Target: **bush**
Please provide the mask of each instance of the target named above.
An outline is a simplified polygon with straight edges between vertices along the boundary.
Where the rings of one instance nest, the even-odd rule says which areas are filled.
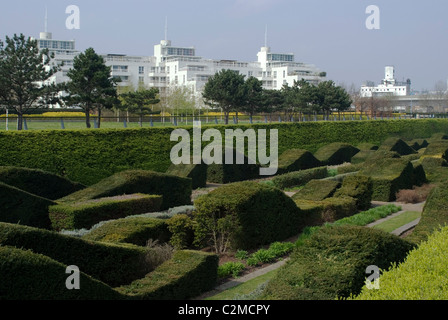
[[[349,175],[344,178],[341,188],[336,191],[334,197],[350,197],[356,199],[356,206],[358,210],[366,210],[370,208],[373,191],[373,182],[371,178],[367,176],[357,175]]]
[[[281,174],[314,168],[320,166],[320,161],[316,159],[312,153],[306,150],[300,149],[289,149],[284,152],[279,156],[278,161],[278,169],[277,174]]]
[[[0,167],[0,181],[6,184],[47,199],[54,200],[61,198],[69,194],[84,188],[86,187],[81,184],[73,182],[65,178],[42,170],[14,167]]]
[[[446,267],[446,262],[448,258],[448,244],[446,240],[448,236],[448,230],[447,226],[435,231],[427,240],[419,245],[420,246],[409,253],[404,261],[398,264],[393,264],[391,268],[383,272],[380,278],[380,290],[369,290],[364,286],[361,292],[358,296],[354,295],[351,299],[360,300],[444,300],[448,299],[448,293],[443,284],[445,284],[448,276],[448,271]]]
[[[218,267],[218,278],[226,278],[230,276],[234,277],[232,278],[237,278],[241,272],[245,269],[245,265],[243,263],[239,262],[228,262],[223,264]]]
[[[196,243],[204,241],[216,247],[219,243],[215,241],[210,243],[213,231],[216,237],[224,236],[223,242],[229,241],[230,248],[239,249],[252,249],[276,241],[281,241],[299,233],[304,226],[303,217],[292,199],[278,189],[267,185],[255,182],[239,182],[220,187],[198,198],[195,202],[196,209],[194,216],[196,226],[195,231]],[[222,232],[228,232],[227,236]]]
[[[429,144],[427,140],[425,139],[414,139],[410,141],[409,140],[408,144],[410,147],[417,151],[421,149],[426,148]]]
[[[398,202],[405,203],[420,203],[424,202],[427,198],[430,192],[434,186],[432,185],[427,185],[429,184],[421,186],[416,186],[412,189],[408,190],[401,190],[398,192],[396,197]]]
[[[145,300],[183,300],[195,297],[213,288],[217,284],[218,255],[195,251],[183,250],[175,252],[173,258],[165,262],[155,270],[144,277],[135,281],[129,285],[122,286],[116,289],[120,292],[129,296],[134,299]]]
[[[171,245],[172,245],[177,249],[185,249],[192,246],[194,239],[194,227],[192,217],[188,215],[184,214],[179,214],[167,220],[168,229],[172,235],[170,241]]]
[[[349,144],[345,143],[335,142],[337,143],[332,143],[325,146],[319,149],[314,155],[322,164],[329,165],[337,165],[342,164],[346,162],[350,162],[353,156],[357,154],[361,150]]]
[[[45,255],[57,261],[67,265],[76,265],[83,272],[112,286],[124,284],[128,283],[143,276],[152,269],[145,263],[145,257],[148,251],[144,248],[130,245],[106,244],[77,238],[59,234],[53,231],[44,230],[31,227],[17,225],[5,223],[0,223],[0,244],[3,246],[14,246],[18,248],[29,249],[36,253]]]
[[[171,236],[166,221],[161,219],[141,217],[130,217],[125,219],[120,219],[109,221],[94,229],[82,237],[85,240],[119,243],[128,243],[140,246],[145,246],[150,239],[159,241],[161,244],[169,241]]]
[[[282,257],[290,253],[294,249],[294,244],[290,242],[275,242],[270,245],[268,249],[260,249],[252,254],[247,258],[247,264],[250,266],[254,266],[261,265],[265,263],[269,263],[274,261],[281,257]]]
[[[369,228],[354,226],[331,226],[320,228],[316,231],[297,248],[290,257],[290,261],[283,267],[269,283],[262,297],[266,299],[295,300],[330,300],[347,297],[351,294],[360,292],[366,277],[366,268],[370,265],[376,265],[381,269],[389,267],[391,263],[403,261],[407,254],[414,246],[406,241],[385,232]]]
[[[362,151],[366,151],[370,150],[371,151],[378,150],[379,146],[377,144],[371,143],[361,143],[356,145],[356,147]]]
[[[354,164],[359,164],[364,162],[365,161],[374,154],[376,153],[376,150],[362,150],[359,152],[351,158],[351,163]]]
[[[66,197],[59,199],[58,202],[79,202],[106,197],[117,196],[125,194],[131,194],[140,193],[152,195],[163,195],[163,201],[160,209],[165,210],[173,207],[191,204],[191,200],[192,188],[191,179],[179,177],[167,174],[142,170],[128,170],[113,175],[104,179],[96,184],[74,193]]]
[[[127,216],[150,212],[158,211],[162,204],[162,196],[156,195],[132,194],[134,195],[117,196],[72,203],[66,203],[55,205],[49,207],[49,214],[53,229],[57,230],[66,229],[74,229],[89,228],[102,221],[122,218]]]
[[[200,164],[196,164],[190,163],[192,164],[182,164],[176,165],[172,164],[166,172],[168,174],[192,179],[192,189],[195,189],[205,187],[207,183],[207,167],[204,163]]]
[[[0,221],[3,222],[17,223],[25,225],[37,227],[45,229],[51,229],[51,223],[48,212],[49,207],[56,203],[52,201],[38,196],[0,182]]]
[[[421,164],[425,172],[427,179],[430,183],[444,183],[448,178],[448,162],[444,159],[440,158],[426,157],[421,159]]]
[[[323,200],[332,196],[341,185],[341,183],[337,181],[331,180],[311,180],[300,190],[291,198],[294,200],[305,200],[318,201]]]
[[[392,137],[387,139],[380,145],[379,150],[382,151],[391,151],[396,152],[401,155],[407,155],[417,153],[413,148],[409,146],[406,142],[399,138]]]
[[[288,173],[281,175],[275,177],[271,180],[275,187],[280,189],[284,189],[292,187],[304,185],[310,181],[314,179],[320,179],[328,177],[328,171],[327,167],[320,167],[318,168],[309,169],[295,172]]]
[[[448,161],[448,140],[441,140],[439,141],[431,141],[425,151],[422,157],[433,157],[440,158],[444,159]]]
[[[80,290],[68,290],[66,286],[66,281],[69,276],[66,272],[67,266],[46,256],[27,250],[6,246],[0,246],[0,272],[2,275],[2,281],[0,281],[0,300],[116,300],[125,299],[126,297],[120,294],[110,287],[86,274],[80,269]]]

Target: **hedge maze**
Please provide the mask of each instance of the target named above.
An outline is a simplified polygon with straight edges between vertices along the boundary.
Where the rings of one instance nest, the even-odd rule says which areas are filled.
[[[5,144],[6,155],[0,160],[0,212],[0,271],[4,280],[0,281],[0,299],[86,299],[140,299],[162,300],[194,298],[217,285],[220,255],[241,250],[251,251],[298,236],[288,262],[264,290],[261,299],[329,299],[354,297],[362,292],[366,266],[375,265],[386,270],[393,263],[402,263],[413,249],[431,237],[447,221],[448,136],[440,132],[448,132],[448,122],[421,120],[411,128],[408,121],[390,121],[385,135],[378,130],[386,128],[382,121],[345,124],[320,123],[319,137],[309,138],[317,124],[287,125],[279,124],[279,132],[285,128],[285,136],[280,136],[279,169],[276,175],[267,179],[258,175],[260,165],[168,165],[163,157],[170,144],[160,147],[158,155],[153,151],[142,157],[136,150],[147,150],[135,143],[149,137],[153,146],[161,146],[160,141],[167,133],[167,129],[141,130],[125,145],[130,151],[124,153],[125,162],[117,158],[122,131],[110,131],[108,142],[103,142],[110,148],[109,157],[95,153],[103,161],[102,168],[95,172],[92,160],[85,152],[91,149],[90,143],[105,139],[104,133],[73,133],[73,139],[79,142],[82,135],[87,139],[76,147],[71,142],[57,150],[50,149],[51,161],[38,166],[31,155],[22,158],[8,154],[9,142]],[[426,203],[421,221],[410,236],[403,239],[381,231],[347,224],[348,219],[368,214],[373,201],[393,202],[399,190],[410,189],[427,183],[434,186]],[[65,287],[66,269],[70,265],[79,266],[82,290],[69,290]],[[74,158],[84,155],[84,165],[74,163],[65,156],[65,148],[72,149]],[[192,193],[206,188],[208,183],[222,184],[195,198]],[[18,142],[18,148],[30,148],[29,153],[37,150],[24,142]],[[67,133],[58,133],[52,140],[61,143]],[[338,141],[329,133],[332,129],[340,133]],[[0,133],[0,142],[7,138],[15,135]],[[38,133],[30,132],[29,140],[37,139]],[[45,140],[48,134],[45,130],[40,137]]]

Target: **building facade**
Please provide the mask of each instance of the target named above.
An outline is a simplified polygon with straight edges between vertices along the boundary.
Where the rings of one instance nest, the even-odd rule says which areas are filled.
[[[411,91],[411,82],[409,78],[406,82],[400,82],[396,81],[395,76],[395,68],[392,66],[385,66],[385,76],[380,85],[376,86],[372,83],[367,83],[361,86],[360,93],[362,97],[370,97],[393,96],[406,96],[410,95]]]

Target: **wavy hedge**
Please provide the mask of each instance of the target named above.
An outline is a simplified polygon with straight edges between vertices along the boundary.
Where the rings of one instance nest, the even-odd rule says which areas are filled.
[[[60,175],[87,185],[92,185],[117,172],[130,169],[141,169],[165,172],[171,164],[170,157],[171,148],[178,143],[170,141],[170,136],[174,127],[160,128],[80,130],[57,130],[10,132],[0,132],[0,143],[2,147],[1,166],[16,166],[41,169]],[[278,129],[279,139],[279,154],[289,149],[305,149],[314,153],[319,148],[332,142],[341,142],[357,145],[364,142],[379,144],[390,136],[399,136],[403,139],[428,138],[438,132],[448,132],[448,119],[421,119],[419,120],[355,121],[335,122],[315,122],[239,125],[203,125],[201,129],[216,128],[225,136],[225,129],[249,128],[258,129],[268,129]],[[192,127],[187,128],[192,138]]]

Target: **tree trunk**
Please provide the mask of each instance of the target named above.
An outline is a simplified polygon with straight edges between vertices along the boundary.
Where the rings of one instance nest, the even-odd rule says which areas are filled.
[[[101,107],[98,107],[98,122],[97,120],[98,128],[102,127],[101,126]]]
[[[227,126],[229,119],[229,112],[226,111],[225,114],[225,123]]]
[[[18,115],[17,122],[17,130],[23,130],[23,115],[21,111],[18,111],[17,114]]]
[[[140,113],[139,118],[139,123],[140,127],[143,127],[143,113]]]
[[[88,108],[85,110],[86,122],[86,126],[89,130],[91,128],[90,119],[90,108]]]

